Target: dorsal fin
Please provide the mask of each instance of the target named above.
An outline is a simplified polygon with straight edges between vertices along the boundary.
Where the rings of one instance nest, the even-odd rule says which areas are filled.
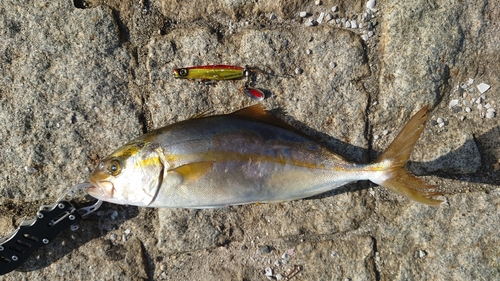
[[[273,115],[268,111],[265,108],[262,104],[257,104],[241,109],[230,114],[231,115],[254,120],[259,121],[263,123],[270,124],[288,130],[302,134],[301,132],[289,124]]]

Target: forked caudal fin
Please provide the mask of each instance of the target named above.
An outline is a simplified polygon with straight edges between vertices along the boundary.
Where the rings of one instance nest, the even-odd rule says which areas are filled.
[[[392,191],[412,200],[428,205],[437,206],[443,202],[429,197],[442,194],[434,191],[436,186],[430,185],[419,179],[404,168],[412,151],[424,128],[424,124],[428,117],[428,107],[425,106],[415,114],[405,126],[386,150],[371,164],[379,168],[376,169],[384,172],[384,180],[376,179],[372,181]]]

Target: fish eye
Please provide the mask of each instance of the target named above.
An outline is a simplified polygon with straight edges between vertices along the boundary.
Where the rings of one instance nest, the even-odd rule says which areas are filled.
[[[112,160],[110,163],[109,167],[108,165],[108,172],[113,176],[117,176],[121,171],[121,165],[119,161],[117,160]]]
[[[182,68],[178,70],[178,74],[181,76],[186,76],[188,72],[188,70],[184,68]]]

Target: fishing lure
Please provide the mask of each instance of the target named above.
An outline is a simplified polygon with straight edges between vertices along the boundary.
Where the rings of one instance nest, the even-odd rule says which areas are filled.
[[[187,79],[201,79],[202,81],[207,80],[213,80],[217,81],[222,80],[232,80],[241,79],[249,75],[249,69],[247,66],[243,67],[230,65],[206,65],[204,66],[194,66],[183,68],[177,68],[173,70],[173,74],[174,78]]]

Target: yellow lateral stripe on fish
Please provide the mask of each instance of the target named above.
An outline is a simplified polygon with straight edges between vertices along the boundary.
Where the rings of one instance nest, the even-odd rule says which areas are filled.
[[[310,197],[358,180],[369,180],[414,201],[429,205],[438,205],[442,202],[431,197],[439,194],[434,187],[417,178],[404,168],[411,152],[423,129],[428,116],[426,106],[414,115],[386,151],[371,164],[355,164],[322,147],[283,121],[273,116],[260,105],[255,105],[230,114],[211,116],[183,121],[155,130],[133,140],[102,160],[89,179],[92,187],[88,189],[89,194],[104,201],[120,204],[155,207],[211,208],[259,202],[277,202]]]

